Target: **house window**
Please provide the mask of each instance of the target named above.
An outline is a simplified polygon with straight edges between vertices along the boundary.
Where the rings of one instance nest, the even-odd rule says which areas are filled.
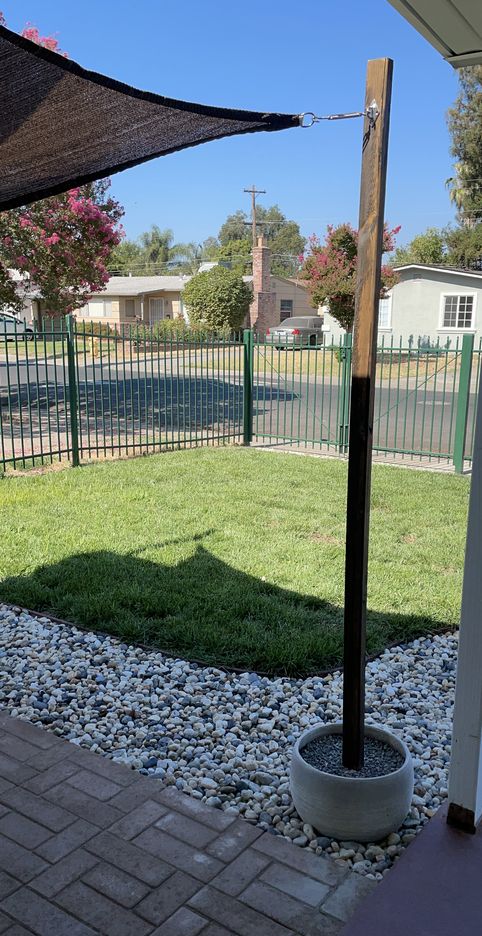
[[[379,300],[379,320],[378,325],[379,329],[391,329],[391,297],[386,297]]]
[[[280,313],[281,319],[287,318],[293,315],[293,299],[280,299]]]
[[[443,297],[443,315],[442,328],[470,329],[473,327],[474,295],[447,295]]]
[[[125,299],[125,312],[126,318],[134,318],[136,309],[135,308],[135,299]]]
[[[88,314],[90,318],[96,319],[104,317],[110,317],[111,315],[112,304],[110,300],[91,300],[86,308],[88,308]]]

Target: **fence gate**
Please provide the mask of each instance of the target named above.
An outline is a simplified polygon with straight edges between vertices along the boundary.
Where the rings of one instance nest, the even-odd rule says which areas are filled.
[[[259,339],[254,339],[253,364],[253,435],[255,439],[279,443],[297,443],[308,446],[336,451],[346,451],[348,438],[349,396],[351,365],[351,335],[346,343],[334,343],[286,350],[267,343]]]
[[[394,456],[435,461],[453,460],[457,471],[462,471],[465,463],[471,461],[476,402],[480,373],[481,347],[474,351],[473,336],[469,335],[447,347],[422,347],[382,341],[377,352],[373,452]],[[299,445],[316,450],[346,454],[348,450],[348,438],[352,349],[352,335],[346,335],[338,342],[322,343],[314,347],[278,348],[256,337],[253,346],[253,438],[272,444]]]

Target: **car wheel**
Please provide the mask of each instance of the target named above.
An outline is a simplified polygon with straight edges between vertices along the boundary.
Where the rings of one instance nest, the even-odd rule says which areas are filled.
[[[311,347],[316,346],[317,340],[317,338],[315,334],[311,334],[313,335],[310,335],[309,343]]]

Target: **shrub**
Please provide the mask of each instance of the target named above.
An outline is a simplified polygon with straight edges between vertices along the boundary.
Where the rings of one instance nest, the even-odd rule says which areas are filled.
[[[241,328],[248,312],[252,297],[251,287],[245,283],[241,275],[232,270],[219,266],[215,266],[211,270],[200,273],[195,276],[186,284],[183,295],[184,302],[189,312],[191,327],[202,326],[211,333],[226,329],[235,331]]]

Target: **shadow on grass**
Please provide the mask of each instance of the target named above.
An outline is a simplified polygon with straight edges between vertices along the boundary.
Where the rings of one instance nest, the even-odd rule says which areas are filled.
[[[243,419],[243,380],[203,376],[198,377],[167,373],[162,378],[147,374],[133,375],[128,379],[122,379],[117,371],[104,373],[101,369],[94,380],[87,376],[79,378],[78,391],[80,427],[84,432],[98,430],[113,433],[117,431],[123,440],[137,426],[147,427],[147,433],[213,431],[216,426],[231,434],[241,431]],[[5,378],[0,386],[0,417],[3,411],[4,431],[8,435],[11,416],[15,438],[20,435],[20,423],[24,420],[24,432],[35,437],[46,433],[45,419],[50,412],[54,423],[59,406],[63,417],[68,398],[68,392],[63,371],[57,374],[57,382],[51,374],[48,381],[32,373],[30,382],[19,382],[11,366],[10,382]],[[272,409],[299,401],[300,394],[282,386],[254,383],[253,394],[257,415],[269,414]]]
[[[184,658],[216,665],[294,676],[320,672],[339,663],[342,657],[343,623],[342,608],[314,596],[304,595],[268,583],[233,568],[215,556],[200,543],[211,531],[172,542],[197,543],[194,554],[172,566],[140,557],[140,553],[172,544],[149,545],[126,555],[109,550],[73,555],[54,564],[41,566],[30,574],[6,578],[0,584],[0,599],[63,618],[85,628],[109,632],[123,640],[151,645]],[[403,642],[422,634],[448,628],[431,618],[370,611],[367,624],[367,652],[376,653],[393,642]]]

